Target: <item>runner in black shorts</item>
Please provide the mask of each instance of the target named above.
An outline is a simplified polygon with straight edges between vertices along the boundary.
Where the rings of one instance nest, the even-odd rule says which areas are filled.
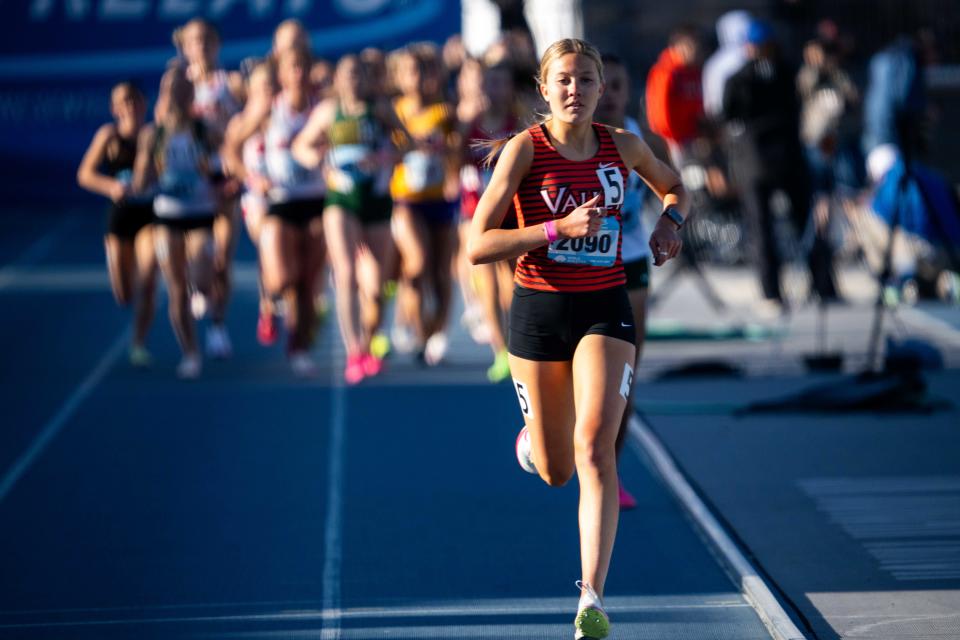
[[[216,199],[209,173],[209,160],[213,147],[202,122],[192,116],[193,88],[182,66],[174,65],[162,77],[158,100],[165,105],[162,119],[154,126],[146,127],[141,135],[134,172],[134,188],[137,193],[155,193],[153,203],[156,216],[155,244],[158,260],[167,285],[169,317],[183,354],[176,373],[180,378],[191,379],[200,375],[202,365],[189,300],[190,287],[208,297],[212,278],[213,241],[212,236]]]
[[[286,299],[286,325],[288,332],[288,354],[294,375],[306,377],[317,375],[317,368],[309,353],[312,342],[314,312],[313,297],[314,287],[325,258],[322,217],[326,187],[320,169],[302,166],[293,156],[291,149],[294,140],[306,124],[316,104],[310,85],[309,72],[311,55],[308,51],[294,48],[280,53],[277,62],[277,77],[280,89],[271,104],[252,105],[248,119],[232,133],[232,144],[241,145],[250,137],[262,130],[264,138],[266,175],[259,186],[266,195],[268,208],[260,229],[260,254],[264,287],[268,295]]]
[[[211,292],[211,322],[205,335],[207,355],[216,358],[228,358],[232,353],[232,345],[225,321],[232,285],[231,271],[240,226],[239,203],[239,183],[226,178],[219,153],[230,118],[240,110],[243,82],[239,72],[228,72],[219,66],[218,55],[221,44],[219,32],[213,24],[202,18],[193,18],[174,33],[187,64],[187,74],[194,87],[193,116],[199,118],[206,126],[213,150],[210,159],[210,174],[217,198],[217,212],[214,222],[214,277]]]
[[[150,365],[151,357],[145,346],[146,336],[153,319],[155,306],[156,260],[153,245],[152,225],[154,218],[151,196],[137,196],[132,193],[132,177],[138,138],[144,125],[146,102],[142,92],[130,82],[121,82],[112,89],[110,103],[114,122],[104,125],[98,130],[82,160],[77,175],[80,187],[110,198],[104,241],[109,277],[114,297],[119,304],[126,306],[136,301],[133,336],[129,354],[131,364],[140,367]]]
[[[456,204],[459,197],[459,152],[454,108],[443,98],[444,70],[437,49],[428,43],[410,46],[396,58],[395,81],[402,94],[394,101],[394,109],[409,134],[410,146],[394,169],[390,189],[394,200],[393,231],[400,255],[403,286],[398,297],[401,314],[411,325],[420,357],[430,366],[443,362],[448,346],[446,329],[452,298],[452,262],[456,238]]]
[[[656,159],[646,144],[629,132],[592,122],[603,85],[603,66],[598,52],[584,41],[561,40],[547,48],[540,65],[539,91],[551,110],[548,119],[505,142],[490,183],[476,208],[468,251],[474,264],[518,256],[509,340],[510,368],[526,425],[516,441],[520,465],[554,487],[565,484],[576,472],[580,488],[581,596],[574,624],[576,638],[605,638],[610,630],[602,601],[618,520],[616,441],[630,389],[636,355],[633,319],[627,297],[620,250],[621,211],[627,177],[636,170],[661,199],[685,205],[687,199],[678,175]],[[682,246],[675,224],[662,217],[650,240],[659,265],[676,256]],[[499,228],[512,200],[516,203],[519,230]]]

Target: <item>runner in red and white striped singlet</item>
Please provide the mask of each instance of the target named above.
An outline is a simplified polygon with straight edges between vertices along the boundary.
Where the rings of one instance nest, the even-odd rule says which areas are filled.
[[[468,257],[476,264],[519,256],[508,336],[509,365],[525,422],[516,443],[520,465],[552,486],[564,485],[576,472],[580,486],[581,594],[574,625],[575,639],[599,639],[608,636],[610,623],[601,603],[618,522],[618,491],[615,443],[633,379],[635,333],[620,254],[620,212],[629,171],[637,171],[666,206],[648,242],[659,266],[677,255],[681,246],[679,234],[687,199],[678,175],[655,158],[645,143],[632,133],[592,122],[604,84],[601,58],[595,48],[580,40],[560,40],[549,47],[540,62],[539,90],[552,112],[546,122],[521,133],[501,145],[494,143],[492,153],[502,150],[491,179],[476,208],[468,242]],[[512,200],[517,210],[519,229],[500,228]]]
[[[572,239],[559,249],[571,251],[565,262],[557,259],[564,256],[553,249],[554,245],[546,245],[527,252],[518,259],[514,282],[522,287],[544,291],[581,292],[601,290],[624,285],[625,279],[620,254],[619,213],[629,172],[607,127],[594,123],[592,127],[599,141],[599,149],[594,156],[582,161],[572,161],[562,156],[550,140],[544,123],[527,129],[534,147],[533,161],[514,198],[519,226],[523,228],[562,218],[595,196],[601,196],[596,206],[605,209],[605,216],[611,218],[603,223],[610,231],[591,237]],[[604,256],[596,262],[610,263],[595,266],[574,261],[578,249],[588,257]]]

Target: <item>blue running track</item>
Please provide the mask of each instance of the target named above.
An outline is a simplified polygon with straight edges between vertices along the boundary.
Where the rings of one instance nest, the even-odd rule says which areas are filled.
[[[206,362],[201,380],[181,383],[173,375],[179,356],[161,299],[150,341],[154,367],[137,372],[125,360],[129,314],[113,305],[103,264],[100,215],[95,209],[51,214],[8,212],[0,247],[0,319],[2,323],[0,477],[0,638],[346,638],[542,639],[571,638],[579,572],[575,484],[554,490],[519,469],[512,450],[521,419],[510,384],[489,385],[483,376],[490,354],[454,328],[448,365],[423,370],[407,356],[394,356],[384,376],[347,390],[339,382],[343,350],[332,322],[322,327],[316,351],[323,373],[315,382],[296,381],[287,368],[281,346],[265,349],[255,343],[256,294],[250,245],[243,239],[229,324],[236,354],[227,362]],[[622,459],[622,477],[641,505],[623,516],[606,598],[616,639],[761,640],[771,636],[716,562],[664,487],[630,446]]]

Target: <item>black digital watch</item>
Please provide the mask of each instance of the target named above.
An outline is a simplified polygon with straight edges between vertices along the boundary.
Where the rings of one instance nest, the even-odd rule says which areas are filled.
[[[661,215],[666,217],[676,224],[678,229],[682,228],[684,224],[685,220],[683,216],[672,205],[663,211]]]

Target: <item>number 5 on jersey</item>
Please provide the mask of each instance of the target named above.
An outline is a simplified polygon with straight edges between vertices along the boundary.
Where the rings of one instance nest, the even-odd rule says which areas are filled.
[[[623,175],[618,167],[614,163],[606,164],[601,162],[596,172],[604,191],[604,204],[606,208],[621,207],[624,201],[625,192]]]
[[[533,419],[532,407],[528,395],[526,385],[520,381],[514,380],[515,387],[522,413],[527,418]]]

